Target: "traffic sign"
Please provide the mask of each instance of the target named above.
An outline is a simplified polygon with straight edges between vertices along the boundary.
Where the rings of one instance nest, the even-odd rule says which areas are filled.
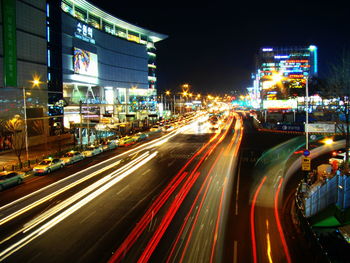
[[[310,171],[311,169],[311,158],[309,157],[302,157],[302,170],[305,171]]]
[[[303,155],[306,157],[310,155],[310,151],[308,150],[304,150]]]

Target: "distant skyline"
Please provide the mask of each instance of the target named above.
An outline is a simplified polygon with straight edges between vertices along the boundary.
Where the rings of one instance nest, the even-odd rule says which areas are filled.
[[[92,3],[109,13],[123,20],[147,29],[168,35],[168,39],[156,43],[157,53],[157,66],[158,88],[162,91],[168,90],[179,91],[181,83],[190,83],[194,92],[209,93],[228,93],[233,90],[242,90],[251,85],[250,77],[255,68],[255,56],[259,48],[265,46],[316,45],[318,48],[320,77],[325,77],[330,63],[334,63],[336,58],[341,55],[343,49],[349,48],[350,40],[350,34],[348,33],[350,9],[341,4],[335,5],[322,3],[310,4],[291,2],[275,5],[263,3],[257,5],[250,3],[231,6],[216,6],[203,4],[197,8],[141,7],[128,7],[120,6],[106,0],[93,0]]]

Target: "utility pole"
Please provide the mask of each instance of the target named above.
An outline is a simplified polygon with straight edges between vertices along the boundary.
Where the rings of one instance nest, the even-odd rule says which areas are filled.
[[[23,87],[22,92],[23,90],[23,95],[24,111],[24,116],[25,132],[25,139],[26,153],[27,161],[29,160],[28,143],[28,136],[27,119],[26,104],[26,100],[25,87]]]
[[[306,78],[306,101],[305,105],[306,115],[306,124],[305,128],[306,140],[306,150],[308,150],[309,141],[308,138],[308,130],[309,118],[308,114],[309,106],[308,102],[309,98],[308,85],[308,75]]]
[[[80,147],[82,147],[82,100],[80,100],[79,103],[79,108],[80,122],[79,133],[80,143]]]

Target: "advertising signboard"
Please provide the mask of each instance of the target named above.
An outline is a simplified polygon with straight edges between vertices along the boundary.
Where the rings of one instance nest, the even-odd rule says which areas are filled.
[[[97,54],[92,53],[88,51],[78,48],[74,47],[74,57],[73,55],[74,61],[73,60],[74,69],[74,73],[91,76],[98,77],[98,61]]]
[[[264,100],[263,103],[263,108],[266,109],[296,109],[297,107],[297,101],[292,99],[288,100]]]
[[[4,58],[3,62],[4,74],[4,86],[17,87],[17,60],[16,27],[16,0],[4,0],[2,1],[3,31],[3,50]]]
[[[310,123],[312,124],[308,124],[308,132],[321,133],[334,133],[335,131],[335,124],[321,123]]]

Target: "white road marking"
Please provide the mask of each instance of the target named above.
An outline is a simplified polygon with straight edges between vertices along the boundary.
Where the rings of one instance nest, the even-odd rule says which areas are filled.
[[[118,192],[117,193],[116,195],[118,195],[124,191],[125,189],[129,187],[129,185],[127,185]]]

